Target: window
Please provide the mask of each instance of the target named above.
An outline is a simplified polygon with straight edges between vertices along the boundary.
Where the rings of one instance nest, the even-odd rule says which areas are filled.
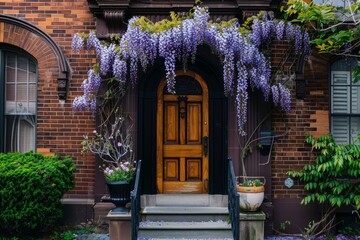
[[[19,50],[15,50],[6,46],[0,45],[0,117],[0,136],[4,136],[0,141],[0,148],[1,152],[13,152],[17,151],[22,152],[33,150],[35,151],[36,141],[36,129],[37,75],[37,65],[35,60],[25,52]]]
[[[333,63],[331,67],[331,131],[335,139],[338,144],[353,143],[353,141],[360,132],[360,82],[354,83],[351,70],[357,65],[359,64],[357,60],[348,58],[339,60]]]

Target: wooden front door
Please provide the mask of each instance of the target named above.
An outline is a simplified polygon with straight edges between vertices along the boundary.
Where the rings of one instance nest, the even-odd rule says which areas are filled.
[[[209,125],[208,120],[208,89],[204,80],[198,75],[192,72],[177,72],[176,85],[176,95],[168,93],[165,79],[160,82],[157,94],[157,189],[158,193],[208,193],[208,161],[209,157],[208,140]]]

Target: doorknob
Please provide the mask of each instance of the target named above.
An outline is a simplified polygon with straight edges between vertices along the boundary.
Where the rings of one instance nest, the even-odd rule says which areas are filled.
[[[204,136],[203,139],[203,153],[206,158],[208,156],[209,140],[208,136]]]

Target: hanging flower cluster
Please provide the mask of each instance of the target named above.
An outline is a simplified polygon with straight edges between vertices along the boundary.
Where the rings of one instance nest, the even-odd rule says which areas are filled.
[[[306,56],[310,55],[310,37],[307,31],[303,31],[300,26],[291,24],[291,22],[286,23],[281,20],[275,19],[272,12],[261,12],[262,17],[253,19],[252,31],[248,36],[251,41],[256,47],[260,47],[263,45],[267,45],[272,42],[273,39],[280,40],[287,40],[294,41],[295,54],[305,54]]]
[[[194,61],[198,45],[208,44],[221,59],[223,64],[224,91],[227,96],[235,93],[238,129],[241,135],[245,135],[244,128],[247,118],[247,107],[249,87],[256,88],[262,91],[266,102],[272,93],[274,104],[286,111],[290,111],[290,91],[280,84],[271,86],[270,80],[271,72],[271,66],[267,59],[260,49],[273,40],[289,40],[294,42],[296,54],[310,54],[309,37],[308,32],[303,32],[300,27],[275,19],[271,13],[264,13],[262,18],[254,18],[252,28],[247,32],[242,31],[238,22],[232,21],[220,23],[210,23],[209,13],[207,8],[196,6],[188,18],[181,18],[172,13],[171,20],[164,20],[154,24],[144,17],[135,17],[129,20],[128,28],[119,41],[119,45],[104,43],[102,44],[93,32],[86,38],[78,34],[73,35],[72,47],[74,52],[79,52],[85,44],[86,39],[88,49],[95,49],[99,62],[99,69],[88,73],[88,79],[83,82],[84,95],[76,98],[73,103],[73,109],[87,109],[94,110],[96,93],[99,86],[99,76],[111,74],[124,83],[129,75],[132,84],[137,83],[138,68],[139,64],[144,70],[159,57],[164,58],[168,91],[175,94],[175,67],[176,61],[181,61],[186,65],[189,60]]]

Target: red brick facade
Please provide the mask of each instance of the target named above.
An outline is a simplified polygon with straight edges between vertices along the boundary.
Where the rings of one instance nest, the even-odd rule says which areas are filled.
[[[0,2],[0,13],[21,19],[47,33],[60,48],[69,62],[70,68],[67,99],[64,104],[60,103],[57,88],[57,80],[59,69],[57,57],[47,42],[40,36],[31,31],[9,23],[0,22],[0,43],[7,43],[22,49],[26,51],[38,60],[38,105],[37,148],[49,149],[53,153],[63,156],[68,155],[72,157],[77,166],[76,177],[76,187],[67,194],[73,197],[92,197],[93,192],[95,164],[93,155],[82,156],[81,151],[81,139],[85,133],[92,132],[95,126],[91,113],[74,113],[71,107],[73,98],[81,93],[80,85],[87,75],[87,71],[95,62],[94,56],[86,53],[72,54],[71,49],[71,43],[72,35],[77,32],[87,32],[95,29],[95,19],[90,11],[86,0],[82,1],[5,1]]]
[[[22,49],[26,51],[38,60],[38,107],[37,148],[44,148],[62,156],[70,155],[76,164],[76,187],[68,193],[67,197],[78,198],[93,198],[94,192],[96,164],[94,156],[90,154],[81,155],[81,141],[84,134],[92,132],[95,127],[95,123],[91,113],[81,112],[73,112],[71,106],[73,98],[82,93],[80,86],[87,75],[87,71],[96,61],[94,54],[83,52],[75,55],[71,51],[71,40],[74,33],[95,30],[95,19],[89,8],[87,0],[48,1],[44,0],[34,1],[12,0],[1,0],[0,5],[0,14],[9,15],[26,21],[49,35],[58,44],[69,63],[70,68],[67,99],[63,105],[59,100],[56,81],[59,70],[58,59],[46,41],[39,36],[28,30],[8,23],[0,22],[0,43],[7,43]],[[304,143],[304,137],[307,132],[316,136],[329,132],[329,91],[328,60],[320,56],[313,56],[305,64],[304,78],[306,83],[306,95],[304,100],[295,99],[295,83],[293,87],[292,110],[287,114],[277,111],[272,115],[272,131],[277,135],[287,134],[276,139],[272,152],[271,167],[271,194],[273,200],[298,200],[304,196],[303,186],[296,183],[290,190],[284,186],[284,181],[287,177],[286,172],[292,169],[300,169],[303,165],[315,160],[310,147]],[[229,155],[232,155],[238,175],[240,169],[238,155],[239,150],[233,106],[230,102],[229,113],[234,116],[229,116],[228,130],[229,138]],[[280,62],[287,45],[278,44],[274,49],[273,56],[274,66]],[[136,96],[131,94],[128,108],[136,115]],[[285,68],[291,69],[285,63]]]
[[[273,123],[272,125],[274,132],[279,133],[288,131],[288,134],[275,142],[272,163],[272,173],[273,177],[272,194],[274,199],[290,199],[299,198],[303,197],[303,186],[296,184],[292,189],[287,189],[284,185],[284,181],[287,177],[286,172],[295,169],[300,169],[306,164],[314,160],[314,156],[309,145],[304,143],[305,135],[308,133],[317,137],[324,134],[329,133],[329,103],[328,64],[325,60],[318,56],[312,56],[305,64],[306,96],[304,100],[295,99],[293,92],[292,107],[291,112],[287,114],[279,112],[273,116]]]

